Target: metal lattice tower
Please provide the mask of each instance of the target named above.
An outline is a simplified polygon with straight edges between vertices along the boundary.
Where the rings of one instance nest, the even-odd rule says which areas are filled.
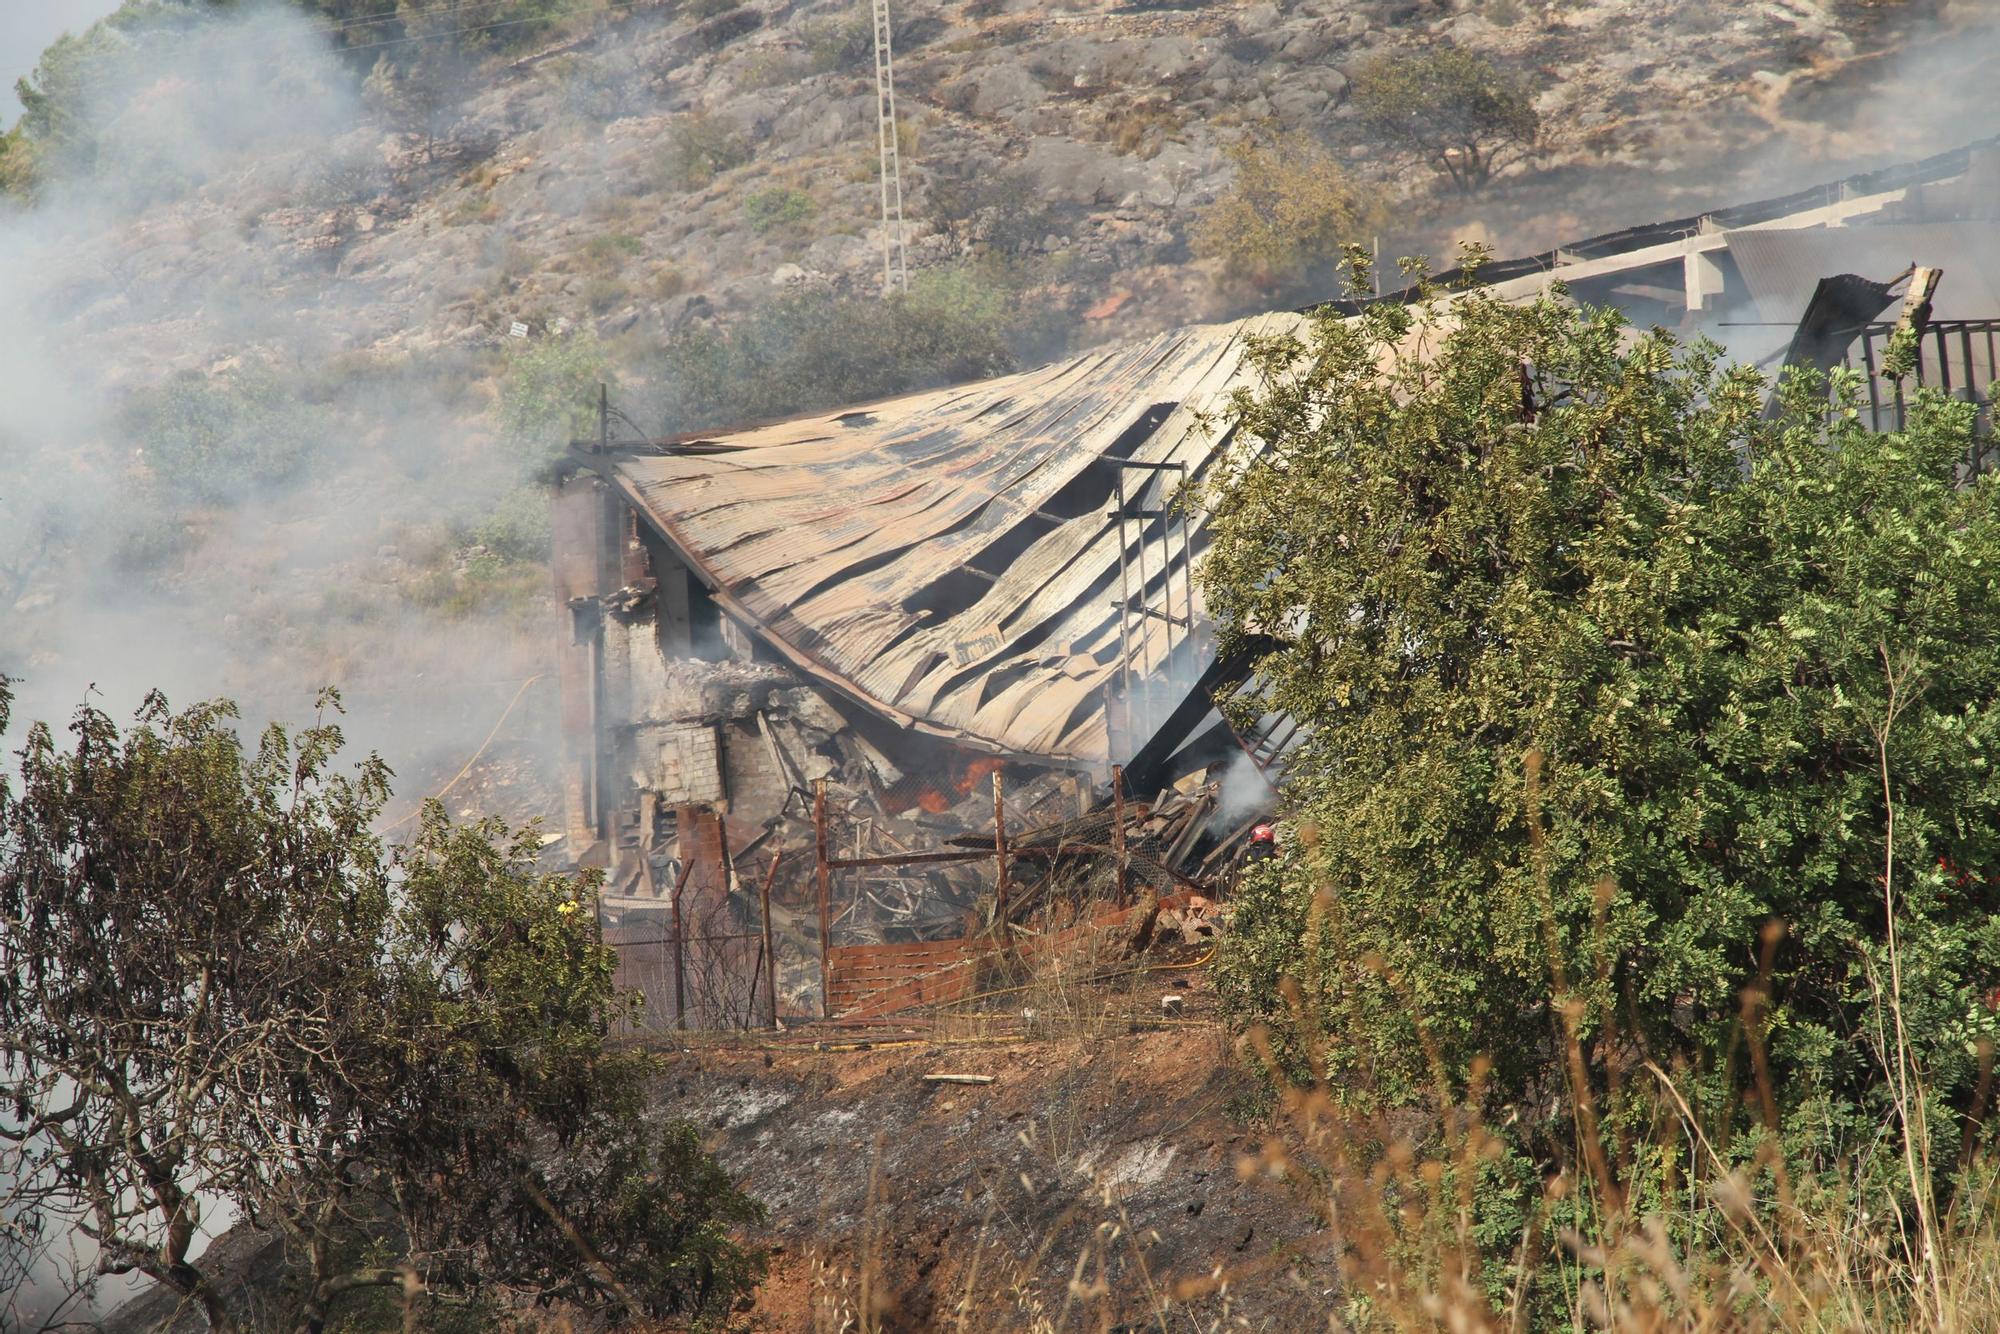
[[[899,153],[897,140],[889,0],[871,0],[874,37],[874,65],[878,120],[878,140],[882,218],[884,233],[884,294],[908,287],[903,228]]]

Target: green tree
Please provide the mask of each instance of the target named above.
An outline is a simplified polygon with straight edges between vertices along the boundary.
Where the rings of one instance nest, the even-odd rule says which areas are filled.
[[[365,1291],[393,1288],[421,1319],[426,1293],[489,1290],[635,1316],[723,1312],[754,1277],[757,1263],[728,1234],[758,1216],[681,1125],[653,1123],[644,1113],[645,1062],[605,1047],[606,1025],[617,1011],[612,956],[597,937],[591,882],[534,870],[532,841],[491,823],[455,828],[433,802],[410,845],[390,851],[373,832],[390,780],[379,758],[339,771],[340,730],[324,720],[294,735],[274,726],[246,753],[226,703],[173,712],[155,695],[125,732],[96,709],[78,712],[69,749],[38,724],[19,752],[19,787],[0,780],[0,1027],[0,1211],[34,1247],[74,1227],[96,1244],[99,1274],[142,1273],[187,1298],[220,1331],[243,1319],[194,1239],[217,1202],[284,1239],[294,1281],[293,1328],[315,1334]]]
[[[248,146],[273,127],[237,110],[252,99],[286,96],[308,113],[333,101],[317,48],[283,40],[297,31],[297,22],[272,13],[245,20],[266,25],[262,39],[245,43],[245,29],[228,18],[243,13],[234,0],[125,0],[116,10],[79,33],[65,33],[44,50],[34,70],[15,85],[24,109],[19,124],[0,141],[0,188],[27,194],[54,172],[128,193],[181,189],[213,170],[218,145]]]
[[[1532,91],[1525,79],[1502,70],[1475,52],[1447,45],[1408,55],[1386,54],[1368,60],[1353,72],[1350,94],[1365,124],[1399,150],[1448,177],[1459,192],[1471,194],[1484,187],[1497,170],[1533,152],[1541,129]]]
[[[510,351],[501,390],[500,425],[503,441],[527,462],[534,463],[562,452],[570,439],[595,434],[600,384],[607,384],[611,377],[608,355],[595,334],[583,329],[558,335],[548,335],[520,342]]]
[[[416,40],[414,53],[396,60],[388,51],[379,56],[362,86],[369,105],[393,126],[423,139],[426,162],[435,159],[437,137],[453,126],[466,88],[467,64],[455,44],[443,39]],[[437,23],[445,20],[435,17],[420,22]]]
[[[20,190],[32,183],[36,170],[49,160],[67,167],[90,167],[96,159],[101,112],[109,96],[106,85],[128,76],[124,60],[128,45],[123,31],[133,24],[123,10],[79,34],[65,33],[43,51],[33,71],[16,81],[16,95],[24,110],[10,136],[5,160],[10,187]]]
[[[461,51],[481,48],[507,50],[529,45],[543,38],[569,16],[586,8],[581,0],[292,0],[298,7],[324,20],[330,38],[340,49],[349,49],[371,66],[386,43],[415,39],[390,49],[396,61],[426,59],[431,49],[446,49],[454,63]],[[235,0],[210,0],[220,5]]]
[[[1375,211],[1350,175],[1308,134],[1291,134],[1268,145],[1245,142],[1232,147],[1229,155],[1236,170],[1228,188],[1198,214],[1191,241],[1196,255],[1220,261],[1224,277],[1268,290],[1293,288],[1318,273],[1331,273],[1339,262],[1343,246],[1358,240],[1375,220]]]
[[[36,178],[37,147],[18,124],[4,133],[0,133],[0,195],[23,197],[31,194]]]
[[[1234,405],[1245,450],[1214,494],[1214,545],[1204,573],[1212,606],[1235,636],[1269,636],[1259,669],[1308,736],[1286,776],[1303,839],[1295,861],[1246,887],[1218,985],[1243,1021],[1269,1024],[1282,1070],[1365,1098],[1411,1103],[1490,1057],[1492,1094],[1522,1108],[1521,1138],[1535,1154],[1565,1155],[1566,1134],[1525,1105],[1561,1073],[1570,1036],[1601,1104],[1624,1116],[1608,1082],[1642,1058],[1681,1071],[1723,1145],[1746,1117],[1745,989],[1764,999],[1769,1057],[1787,1137],[1825,1167],[1850,1148],[1860,1161],[1885,1119],[1909,1132],[1903,1203],[1915,1209],[1957,1149],[1946,1106],[1968,1098],[2000,971],[2000,926],[1991,886],[2000,867],[2000,579],[2000,480],[1959,481],[1975,427],[1971,406],[1919,393],[1906,432],[1878,435],[1860,424],[1853,377],[1791,376],[1769,421],[1760,376],[1658,330],[1636,335],[1613,312],[1570,309],[1556,296],[1520,309],[1474,294],[1413,309],[1380,306],[1259,347],[1260,388]],[[1285,977],[1303,988],[1300,1011],[1280,1001]]]

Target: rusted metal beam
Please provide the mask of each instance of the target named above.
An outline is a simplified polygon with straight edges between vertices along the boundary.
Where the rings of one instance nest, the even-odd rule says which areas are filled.
[[[1129,708],[1132,648],[1129,620],[1131,596],[1125,537],[1125,513],[1127,502],[1124,484],[1124,473],[1122,469],[1117,472],[1115,481],[1118,555],[1120,586],[1119,615],[1121,692]]]
[[[1116,901],[1121,908],[1127,901],[1128,866],[1126,845],[1125,810],[1123,787],[1123,766],[1113,764],[1111,774],[1113,813],[1112,833],[1113,851],[1116,862]]]
[[[867,857],[829,859],[826,864],[831,870],[896,866],[981,860],[988,855],[984,852],[931,852],[890,854]]]
[[[1150,616],[1178,627],[1185,628],[1191,628],[1191,623],[1185,618],[1170,614],[1142,603],[1131,609],[1135,614],[1143,616]]]
[[[699,934],[688,937],[689,942],[708,944],[741,941],[753,941],[760,938],[756,931],[715,934]],[[669,935],[651,938],[622,939],[605,942],[614,949],[632,946],[647,946],[668,945],[673,943],[673,937]]]
[[[770,896],[783,852],[781,844],[773,853],[770,868],[761,886],[760,895],[762,952],[764,965],[764,987],[769,1023],[772,1028],[777,1028],[777,1012],[775,992],[776,960],[773,941]]]
[[[819,944],[822,991],[822,1018],[831,1018],[831,981],[829,969],[830,917],[830,884],[825,811],[825,778],[814,780],[815,874],[819,923]]]
[[[996,921],[1003,943],[1009,938],[1008,898],[1009,894],[1007,848],[1003,794],[1003,781],[1001,773],[997,771],[992,775],[994,818],[996,880]]]
[[[682,892],[693,868],[695,859],[684,855],[681,871],[674,886],[671,903],[674,958],[674,995],[676,1028],[685,1029],[684,967],[685,959],[682,911]]]
[[[1212,887],[1204,882],[1177,870],[1163,861],[1152,857],[1141,855],[1139,859],[1186,888],[1207,895]],[[1062,855],[1090,854],[1118,857],[1117,847],[1088,843],[1078,842],[1065,845],[1059,850]],[[1054,852],[1058,850],[1046,849],[1040,852]],[[1020,855],[1027,855],[1025,850]],[[1131,854],[1127,853],[1128,862]]]

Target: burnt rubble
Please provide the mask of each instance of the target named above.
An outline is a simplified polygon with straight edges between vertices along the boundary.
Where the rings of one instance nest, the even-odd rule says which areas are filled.
[[[828,1014],[823,979],[868,948],[941,944],[993,949],[1072,926],[1094,903],[1133,908],[1137,945],[1150,942],[1159,916],[1174,940],[1215,930],[1204,908],[1249,826],[1220,819],[1220,774],[1202,770],[1142,800],[1091,783],[1086,774],[894,736],[774,663],[664,658],[639,716],[614,738],[634,785],[633,818],[620,824],[600,905],[607,941],[621,948],[623,982],[644,994],[653,1025],[730,1026]]]

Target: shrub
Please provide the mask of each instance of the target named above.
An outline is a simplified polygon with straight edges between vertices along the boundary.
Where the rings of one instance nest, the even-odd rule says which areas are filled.
[[[1626,330],[1616,313],[1569,309],[1558,296],[1516,309],[1475,294],[1422,310],[1382,305],[1257,349],[1261,388],[1233,406],[1244,452],[1214,496],[1214,544],[1203,570],[1211,606],[1238,643],[1262,645],[1255,667],[1307,736],[1286,774],[1300,832],[1295,860],[1247,886],[1217,983],[1239,1020],[1264,1026],[1270,1067],[1363,1107],[1489,1098],[1512,1114],[1515,1152],[1605,1173],[1611,1206],[1671,1195],[1682,1145],[1617,1176],[1613,1150],[1681,1112],[1660,1090],[1669,1078],[1729,1170],[1787,1152],[1794,1172],[1910,1228],[1913,1256],[1935,1248],[1969,1106],[1999,1024],[2000,917],[1991,910],[2000,825],[2000,583],[2000,477],[1958,484],[1976,421],[1972,406],[1918,393],[1906,433],[1876,435],[1859,424],[1855,378],[1794,374],[1769,420],[1758,375],[1722,364],[1720,348]],[[1549,1115],[1565,1088],[1575,1117]]]
[[[778,298],[732,329],[690,329],[671,339],[662,357],[650,410],[672,431],[709,427],[864,401],[932,385],[972,379],[1011,370],[1021,349],[1046,338],[1045,314],[1022,297],[1020,287],[983,269],[956,269],[913,277],[909,291],[883,299],[801,293]]]
[[[1182,126],[1182,117],[1171,103],[1138,102],[1123,109],[1107,120],[1105,136],[1118,153],[1147,160],[1156,157]]]
[[[1533,152],[1541,128],[1531,89],[1522,78],[1503,71],[1478,54],[1452,46],[1441,46],[1414,55],[1381,55],[1362,64],[1352,76],[1352,99],[1364,123],[1397,149],[1446,176],[1460,192],[1470,194],[1482,188],[1497,170]]]
[[[681,117],[670,127],[661,161],[662,184],[673,188],[697,189],[708,184],[718,174],[750,161],[751,151],[747,142],[733,125],[720,118],[697,112]]]
[[[617,269],[628,259],[643,253],[644,245],[640,238],[629,233],[599,232],[589,237],[579,248],[578,254],[585,267],[599,272]]]
[[[870,21],[863,17],[843,20],[828,18],[804,26],[803,39],[814,72],[840,71],[858,74],[873,59],[874,37]]]
[[[808,62],[803,58],[777,47],[764,47],[746,56],[734,67],[736,87],[746,91],[793,84],[808,72]]]
[[[982,246],[1003,255],[1017,255],[1036,248],[1045,237],[1061,228],[1060,217],[1033,176],[1019,167],[986,172],[975,168],[963,174],[934,173],[927,176],[924,205],[928,220],[960,250]]]
[[[507,492],[471,531],[471,541],[504,560],[532,563],[545,562],[548,558],[551,535],[548,491],[541,485],[524,485]]]
[[[778,229],[792,229],[808,220],[815,214],[816,206],[810,196],[799,190],[788,187],[772,187],[754,193],[747,197],[744,204],[745,217],[753,230],[763,233]]]
[[[1332,274],[1344,244],[1356,241],[1375,220],[1376,211],[1361,189],[1320,144],[1304,134],[1293,134],[1268,145],[1242,143],[1229,150],[1236,171],[1226,191],[1198,214],[1191,239],[1196,255],[1217,260],[1226,279],[1247,282],[1263,290],[1293,288],[1316,274]]]
[[[630,113],[644,102],[645,90],[653,73],[650,64],[628,49],[614,49],[583,57],[562,56],[543,66],[553,78],[559,105],[565,113],[586,124],[604,124]]]
[[[597,274],[585,280],[578,291],[578,297],[593,314],[604,314],[614,309],[631,296],[631,288],[615,274]]]
[[[213,378],[191,371],[175,375],[161,385],[136,394],[121,412],[121,425],[129,440],[138,448],[155,482],[175,498],[202,503],[226,502],[273,490],[300,478],[309,467],[322,425],[322,412],[297,400],[268,369],[241,369]]]

